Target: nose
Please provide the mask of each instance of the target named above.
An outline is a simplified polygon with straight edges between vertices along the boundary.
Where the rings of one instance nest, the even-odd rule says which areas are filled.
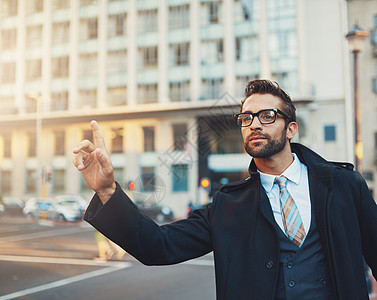
[[[261,128],[262,126],[262,124],[260,122],[258,117],[256,116],[254,116],[251,123],[248,127],[250,128],[248,129],[254,130],[258,128]]]

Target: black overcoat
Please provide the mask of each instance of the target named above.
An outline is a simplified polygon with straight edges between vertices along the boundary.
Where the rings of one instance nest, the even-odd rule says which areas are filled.
[[[161,265],[174,264],[198,257],[213,251],[215,263],[216,287],[217,299],[240,299],[273,300],[277,281],[279,254],[277,234],[273,224],[274,220],[270,204],[262,187],[254,164],[252,161],[249,169],[250,177],[242,181],[225,185],[214,195],[213,202],[202,209],[197,210],[187,219],[160,226],[139,212],[137,208],[118,185],[115,193],[106,204],[102,205],[97,195],[94,196],[86,212],[84,219],[143,263],[147,265]],[[376,278],[377,272],[377,206],[360,174],[349,169],[347,165],[329,163],[311,150],[299,144],[292,144],[292,150],[308,168],[309,184],[312,207],[317,223],[327,263],[331,274],[334,293],[337,299],[347,300],[368,299],[363,264],[363,256]]]

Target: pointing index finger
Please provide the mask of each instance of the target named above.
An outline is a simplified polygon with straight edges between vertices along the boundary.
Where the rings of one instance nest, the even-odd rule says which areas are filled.
[[[105,145],[103,136],[96,121],[94,120],[92,120],[91,123],[92,133],[93,131],[94,142],[95,146],[102,149],[105,149]]]

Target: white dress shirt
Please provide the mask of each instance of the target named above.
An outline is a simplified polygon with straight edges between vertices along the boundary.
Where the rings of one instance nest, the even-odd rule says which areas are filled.
[[[294,161],[280,176],[284,176],[288,179],[287,188],[295,202],[301,216],[306,234],[307,234],[310,228],[311,218],[311,207],[307,167],[303,164],[302,164],[295,153],[293,153]],[[280,200],[279,199],[279,187],[277,183],[273,183],[278,176],[264,173],[257,171],[260,173],[261,183],[266,192],[270,202],[275,220],[284,233],[285,232],[282,217]]]

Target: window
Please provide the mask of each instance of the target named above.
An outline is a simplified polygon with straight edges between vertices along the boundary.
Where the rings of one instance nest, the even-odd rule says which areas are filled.
[[[184,192],[188,191],[188,165],[186,164],[175,164],[177,165],[172,165],[172,191],[175,192]]]
[[[122,153],[123,151],[123,128],[112,128],[111,133],[111,152],[114,153]]]
[[[223,91],[223,79],[205,79],[203,80],[202,81],[202,85],[203,93],[202,98],[205,99],[218,99]]]
[[[1,173],[1,189],[0,193],[3,195],[8,194],[8,196],[11,192],[11,187],[12,177],[11,179],[12,174],[10,170],[2,170]]]
[[[52,3],[52,9],[55,10],[69,8],[70,2],[68,1],[57,0],[53,0]]]
[[[119,36],[126,35],[126,14],[121,14],[117,15],[113,15],[109,16],[108,29],[108,36],[110,37],[115,36]]]
[[[326,142],[331,142],[336,141],[336,126],[334,125],[325,125],[324,128],[324,138]]]
[[[1,31],[1,38],[2,44],[1,42],[1,47],[3,50],[14,49],[16,48],[17,42],[17,30],[14,28],[10,29],[5,29]]]
[[[174,146],[174,150],[182,151],[185,150],[187,141],[186,137],[187,129],[187,124],[173,124],[173,136]]]
[[[68,108],[68,93],[67,91],[63,91],[61,92],[56,92],[51,94],[51,111],[56,111],[67,110]]]
[[[202,62],[205,64],[211,64],[221,62],[223,62],[224,58],[223,39],[218,39],[220,40],[210,40],[202,41],[202,46],[201,44],[202,52]]]
[[[63,56],[65,57],[56,57],[52,58],[52,76],[53,78],[57,78],[68,77],[69,71],[69,57],[67,56]]]
[[[52,26],[52,44],[61,44],[68,43],[69,41],[69,30],[70,24],[67,20],[67,22],[54,23]],[[61,1],[64,2],[66,1]]]
[[[88,140],[93,143],[94,137],[93,139],[93,134],[92,130],[83,130],[82,134],[83,136],[83,140]]]
[[[169,7],[169,29],[180,28],[189,27],[190,25],[190,21],[189,23],[190,18],[189,13],[189,5],[184,5],[180,6],[177,6]]]
[[[25,3],[27,3],[26,10],[27,8],[27,13],[29,14],[41,12],[43,11],[43,0],[29,0]]]
[[[107,102],[110,106],[123,105],[127,104],[127,87],[123,86],[118,87],[108,88],[107,95],[108,102],[107,100]]]
[[[373,77],[375,78],[372,78],[372,91],[375,93],[377,93],[377,77]]]
[[[254,54],[258,52],[256,46],[257,48],[257,42],[255,38],[245,37],[237,37],[235,40],[235,54],[236,60],[245,61],[250,61],[253,59],[257,59],[256,55]]]
[[[155,190],[155,174],[154,167],[143,167],[141,171],[141,181],[142,185],[141,190],[143,192],[151,192]]]
[[[183,82],[171,82],[169,85],[169,95],[170,99],[172,102],[181,101],[189,101],[190,99],[190,83],[189,81],[185,81]]]
[[[157,46],[153,47],[139,48],[139,54],[140,64],[141,68],[146,68],[157,67],[158,57],[158,50]]]
[[[109,87],[107,90],[107,104],[110,106],[115,106],[126,105],[127,103],[127,87],[125,86],[119,86],[115,87]]]
[[[215,1],[217,2],[210,2],[208,3],[209,13],[209,22],[212,23],[218,23],[219,21],[219,2]]]
[[[31,81],[35,80],[40,79],[42,72],[42,62],[39,58],[39,60],[32,60],[26,61],[26,72],[25,77],[26,75],[26,81]]]
[[[5,134],[1,137],[3,137],[3,157],[6,158],[11,158],[12,142],[11,134]]]
[[[97,4],[98,0],[80,0],[79,4],[81,5],[79,6],[85,6],[90,5]]]
[[[137,29],[139,33],[148,32],[156,32],[158,28],[158,17],[157,10],[153,9],[155,10],[143,10],[138,12],[137,21]]]
[[[97,90],[93,89],[94,90],[79,90],[79,99],[80,107],[85,108],[95,108],[97,104]]]
[[[53,189],[54,193],[64,193],[65,191],[65,175],[66,173],[64,169],[54,169],[53,172],[53,180],[52,185],[53,183]]]
[[[27,157],[36,157],[36,134],[33,132],[29,132],[27,135],[27,146],[28,144],[27,153]]]
[[[1,66],[0,73],[1,82],[5,84],[10,83],[14,83],[15,81],[16,66],[15,62],[11,62],[7,63],[4,63],[0,65]]]
[[[18,0],[3,0],[0,2],[1,6],[0,8],[1,16],[5,17],[16,16],[17,14],[17,10]]]
[[[155,151],[155,132],[154,127],[143,127],[144,143],[144,152],[151,152]]]
[[[60,155],[64,155],[65,153],[65,134],[64,130],[57,130],[59,131],[55,131],[54,133],[55,149],[54,154],[58,156]]]
[[[26,46],[29,47],[40,47],[42,44],[42,25],[35,25],[37,26],[33,26],[27,27],[26,32]]]
[[[81,41],[95,39],[98,37],[98,22],[97,18],[92,18],[88,19],[85,19],[81,20],[80,27],[80,39]]]
[[[220,9],[221,1],[215,1],[217,0],[213,1],[210,1],[203,3],[201,8],[202,12],[202,23],[203,25],[208,24],[216,24],[220,22]]]
[[[158,90],[157,84],[141,84],[139,85],[138,86],[138,99],[140,104],[155,103],[157,102],[158,95],[157,94],[157,88]]]
[[[116,51],[110,51],[108,52],[107,65],[107,70],[108,74],[115,73],[125,73],[127,70],[127,54],[126,50],[118,50]]]
[[[184,43],[180,44],[174,44],[170,45],[170,54],[171,62],[170,60],[171,65],[187,65],[189,62],[189,43]]]
[[[258,74],[251,74],[247,76],[237,76],[236,79],[236,97],[244,97],[244,89],[248,82],[259,77]]]
[[[9,114],[14,114],[18,113],[18,108],[15,101],[14,95],[12,96],[0,96],[0,114],[6,114],[11,115]]]
[[[36,171],[34,170],[26,170],[26,193],[35,193],[36,191]]]
[[[37,112],[37,103],[36,99],[27,95],[25,95],[25,111],[28,113],[33,113]]]
[[[234,11],[235,21],[238,22],[246,21],[251,19],[251,14],[253,9],[253,5],[252,1],[248,1],[236,0],[234,3]]]
[[[97,73],[97,62],[98,62],[97,58],[97,54],[93,53],[94,54],[84,54],[80,55],[79,60],[79,69],[78,67],[79,76],[86,77],[84,76],[96,75]]]

